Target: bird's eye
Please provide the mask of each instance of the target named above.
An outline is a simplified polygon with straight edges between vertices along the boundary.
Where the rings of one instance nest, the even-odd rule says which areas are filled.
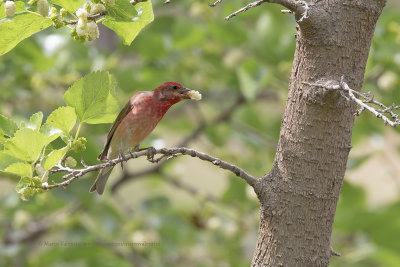
[[[176,85],[174,85],[173,88],[173,89],[177,90],[175,89],[179,89],[180,88]]]

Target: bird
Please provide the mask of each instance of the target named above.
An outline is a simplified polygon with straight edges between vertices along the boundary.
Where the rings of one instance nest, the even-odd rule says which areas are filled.
[[[131,149],[139,151],[141,142],[151,133],[171,106],[185,99],[190,99],[201,100],[201,94],[197,91],[185,87],[181,84],[176,82],[165,82],[154,90],[148,91],[139,91],[133,95],[122,109],[117,117],[108,133],[107,138],[102,151],[97,159],[103,162],[119,157],[123,157],[124,153]],[[90,193],[96,191],[99,195],[103,194],[107,180],[111,173],[113,166],[106,166],[100,170],[96,179],[90,189]]]

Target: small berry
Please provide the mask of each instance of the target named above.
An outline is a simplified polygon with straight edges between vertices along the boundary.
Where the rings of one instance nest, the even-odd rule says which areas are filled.
[[[92,21],[87,24],[87,32],[89,41],[98,39],[99,37],[99,30],[97,24],[94,22]]]
[[[104,5],[102,4],[95,4],[93,5],[92,6],[90,12],[90,14],[97,14],[105,11],[106,9]]]
[[[6,1],[4,6],[5,10],[6,17],[10,18],[14,16],[16,9],[15,3],[12,1]]]
[[[38,11],[43,17],[47,17],[49,13],[49,4],[47,0],[38,0],[37,5]]]
[[[80,36],[84,36],[86,33],[87,22],[85,21],[81,18],[79,18],[78,21],[76,28],[76,33]]]
[[[72,168],[76,167],[77,163],[77,161],[72,157],[68,156],[65,160],[66,167],[67,166],[69,167]]]
[[[88,13],[85,9],[81,8],[79,8],[76,12],[76,14],[78,18],[83,20],[86,21],[87,21]]]

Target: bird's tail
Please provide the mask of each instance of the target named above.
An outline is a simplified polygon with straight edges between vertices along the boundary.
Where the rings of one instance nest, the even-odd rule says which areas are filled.
[[[89,192],[92,192],[97,191],[98,194],[101,195],[103,194],[105,187],[107,181],[110,175],[113,168],[113,166],[107,166],[99,171],[98,175],[95,181],[91,187]]]

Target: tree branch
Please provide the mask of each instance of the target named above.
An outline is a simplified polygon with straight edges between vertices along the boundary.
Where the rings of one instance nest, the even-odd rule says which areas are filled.
[[[396,110],[400,110],[400,105],[392,105],[388,107],[381,103],[375,100],[370,95],[370,93],[361,93],[350,88],[348,84],[344,82],[344,78],[342,75],[340,83],[336,82],[330,81],[323,83],[303,83],[308,85],[315,86],[330,90],[339,90],[342,96],[346,98],[348,101],[352,100],[361,107],[355,114],[355,115],[359,116],[362,112],[366,110],[372,113],[378,118],[383,119],[384,123],[389,125],[395,127],[400,125],[400,121],[397,114],[392,111]],[[381,108],[376,108],[369,105],[369,103],[377,106]],[[388,114],[391,118],[391,119],[387,116],[384,114]]]
[[[297,22],[301,22],[308,17],[308,10],[309,8],[307,2],[303,1],[287,0],[257,0],[234,12],[225,18],[225,20],[229,20],[235,16],[246,11],[251,8],[256,7],[264,3],[272,3],[279,4],[284,7],[287,8],[296,15],[301,16],[301,17]],[[215,5],[218,1],[214,3],[214,5],[210,5],[211,7],[215,6]]]
[[[252,186],[257,182],[257,179],[246,172],[242,169],[234,165],[220,159],[195,150],[182,147],[176,148],[162,148],[160,149],[150,148],[137,152],[128,154],[120,158],[114,159],[101,164],[85,167],[81,169],[74,169],[63,166],[60,164],[56,165],[52,172],[67,172],[62,178],[66,181],[59,183],[51,184],[43,183],[43,189],[50,189],[58,187],[65,187],[75,180],[90,172],[97,171],[108,166],[114,166],[121,162],[127,161],[130,159],[146,156],[149,161],[153,163],[156,163],[165,158],[166,160],[183,155],[189,155],[211,163],[221,168],[232,172]],[[158,154],[162,155],[158,158],[153,158]]]

